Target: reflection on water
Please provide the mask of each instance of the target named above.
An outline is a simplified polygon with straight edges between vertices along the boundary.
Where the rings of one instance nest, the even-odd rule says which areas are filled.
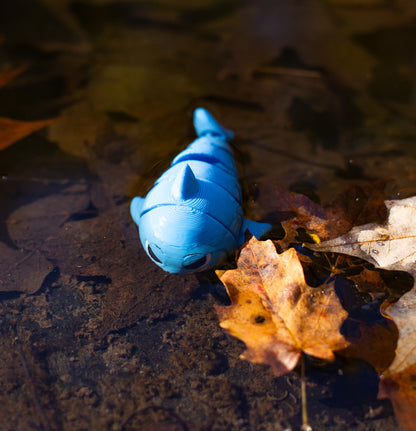
[[[82,0],[78,1],[0,1],[0,75],[24,67],[22,73],[0,89],[0,117],[31,121],[62,116],[61,120],[0,152],[0,214],[1,334],[0,376],[2,429],[248,429],[300,427],[299,384],[297,374],[275,379],[268,369],[238,360],[243,347],[220,330],[214,308],[213,286],[201,277],[164,275],[146,259],[127,210],[130,197],[143,194],[177,153],[194,139],[190,116],[197,105],[206,107],[238,135],[233,143],[250,218],[273,211],[273,202],[266,198],[260,212],[255,202],[273,183],[304,194],[319,202],[327,202],[352,183],[365,186],[376,180],[387,180],[386,196],[391,198],[415,195],[416,168],[414,142],[416,134],[415,58],[416,7],[412,0],[311,0],[306,2],[213,0],[141,1]],[[398,429],[389,402],[376,400],[373,369],[356,362],[320,367],[310,362],[310,417],[315,429],[347,429],[359,425],[364,429]],[[371,382],[371,390],[362,391],[363,381]]]

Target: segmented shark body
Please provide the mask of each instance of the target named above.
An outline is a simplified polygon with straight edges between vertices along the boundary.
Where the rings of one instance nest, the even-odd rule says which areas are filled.
[[[246,229],[258,237],[270,229],[270,225],[251,221],[244,218],[242,207],[242,197],[236,167],[231,149],[227,141],[233,138],[233,132],[223,128],[204,108],[197,108],[194,113],[194,125],[198,138],[174,158],[170,167],[156,182],[145,198],[135,197],[131,203],[131,214],[138,227],[142,245],[151,259],[164,270],[173,273],[182,273],[200,271],[214,267],[228,254],[242,245]]]

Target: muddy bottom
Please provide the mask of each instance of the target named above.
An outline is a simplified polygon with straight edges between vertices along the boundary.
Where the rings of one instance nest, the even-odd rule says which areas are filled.
[[[218,324],[213,305],[220,302],[209,286],[199,287],[195,278],[190,281],[180,277],[165,279],[162,290],[146,280],[137,287],[146,290],[158,289],[163,301],[175,303],[162,318],[152,314],[125,328],[98,340],[94,336],[102,325],[103,304],[110,285],[95,279],[86,280],[57,275],[49,279],[35,296],[26,295],[4,300],[2,311],[1,361],[2,411],[2,429],[125,430],[274,430],[299,429],[301,421],[300,379],[297,371],[276,379],[268,367],[250,364],[238,358],[244,345],[225,334]],[[371,367],[362,362],[350,360],[346,363],[321,364],[309,359],[306,368],[309,422],[314,429],[398,430],[389,401],[377,401],[378,376]],[[157,308],[160,302],[155,298],[156,303],[150,302],[145,306]],[[177,300],[178,295],[185,301]]]

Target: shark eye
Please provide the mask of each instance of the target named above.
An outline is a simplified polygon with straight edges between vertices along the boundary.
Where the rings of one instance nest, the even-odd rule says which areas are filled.
[[[149,244],[150,243],[146,243],[146,247],[148,255],[157,263],[162,263],[161,261],[156,255]]]
[[[183,264],[183,266],[185,269],[192,270],[196,270],[202,267],[207,264],[210,260],[211,259],[211,255],[210,253],[206,255],[205,255],[193,262],[188,264]]]

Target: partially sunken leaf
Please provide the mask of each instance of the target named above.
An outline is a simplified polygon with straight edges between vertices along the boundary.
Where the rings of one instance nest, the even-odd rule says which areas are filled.
[[[347,235],[310,247],[317,251],[328,251],[353,255],[371,262],[378,268],[405,271],[416,277],[416,196],[402,200],[386,201],[386,205],[389,211],[388,222],[384,225],[369,224],[353,228]],[[399,336],[395,358],[381,380],[380,396],[387,396],[391,398],[399,421],[408,429],[416,430],[416,402],[415,389],[413,383],[416,379],[416,282],[412,289],[401,297],[397,302],[385,308],[383,312],[394,321],[399,331]]]
[[[0,87],[4,86],[5,85],[23,72],[26,68],[25,67],[21,67],[23,68],[16,69],[6,72],[0,73]]]
[[[242,357],[252,362],[269,364],[277,375],[281,375],[295,368],[302,351],[310,355],[327,360],[334,360],[333,351],[346,348],[348,343],[340,333],[340,328],[347,316],[332,286],[327,286],[318,289],[312,288],[306,284],[302,268],[295,249],[290,249],[279,255],[272,241],[257,241],[254,237],[243,246],[237,264],[237,269],[219,273],[221,281],[225,284],[231,300],[231,306],[217,307],[221,326],[244,342],[248,348]]]
[[[28,122],[15,120],[6,118],[0,118],[0,151],[10,146],[17,141],[32,133],[58,121],[60,119],[52,119]]]

